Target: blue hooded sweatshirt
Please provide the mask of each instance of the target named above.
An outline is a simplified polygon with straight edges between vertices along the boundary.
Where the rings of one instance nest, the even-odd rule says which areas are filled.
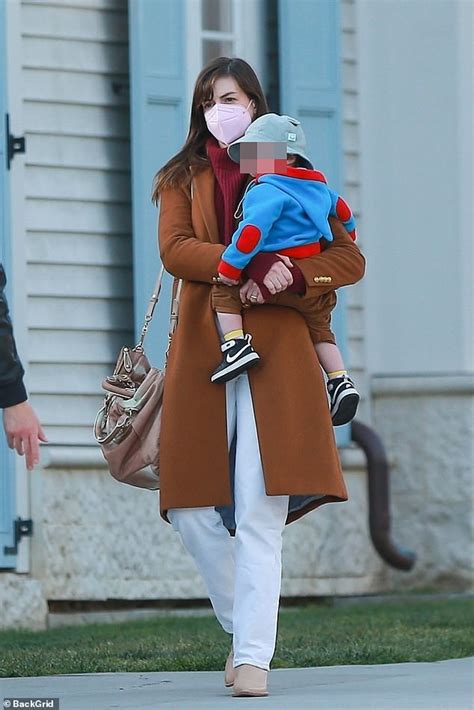
[[[242,271],[259,251],[281,253],[293,258],[303,258],[320,252],[321,248],[320,241],[321,237],[332,242],[332,235],[328,221],[329,214],[340,219],[353,239],[355,239],[355,223],[351,210],[345,201],[327,186],[325,177],[320,171],[288,167],[286,175],[276,174],[266,174],[258,177],[257,181],[247,192],[243,200],[243,218],[233,236],[231,244],[224,251],[218,269],[219,273],[229,278],[239,280]]]

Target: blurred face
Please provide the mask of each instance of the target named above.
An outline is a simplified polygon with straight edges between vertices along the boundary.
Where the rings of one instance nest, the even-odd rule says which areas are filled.
[[[241,173],[249,174],[253,176],[265,174],[276,174],[287,175],[287,167],[295,164],[296,160],[295,156],[287,153],[287,144],[284,142],[248,142],[240,144],[240,151],[239,164]]]
[[[287,146],[285,142],[272,142],[247,142],[240,144],[240,172],[253,175],[269,173],[286,174],[287,162]]]

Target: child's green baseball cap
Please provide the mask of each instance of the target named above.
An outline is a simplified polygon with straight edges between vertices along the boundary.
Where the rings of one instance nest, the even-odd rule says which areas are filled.
[[[304,133],[300,123],[297,119],[286,115],[278,115],[274,113],[268,113],[258,118],[250,124],[243,137],[230,144],[227,149],[228,154],[233,161],[238,163],[240,160],[240,144],[245,143],[274,142],[287,143],[287,153],[301,156],[312,167],[311,162],[305,153],[306,147],[306,141]]]

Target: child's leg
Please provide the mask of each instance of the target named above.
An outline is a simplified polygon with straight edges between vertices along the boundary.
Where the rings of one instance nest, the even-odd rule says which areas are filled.
[[[347,371],[345,367],[341,352],[336,344],[332,342],[315,342],[315,349],[320,363],[328,376],[329,379],[342,376],[347,375]]]
[[[237,338],[244,338],[242,319],[241,314],[216,312],[217,318],[224,337],[225,341]]]
[[[241,314],[242,304],[240,299],[238,286],[227,286],[222,284],[213,286],[211,293],[211,304],[213,309],[216,313],[220,328],[226,341],[238,337],[244,337]]]
[[[277,294],[273,301],[296,308],[305,318],[315,349],[319,362],[328,375],[327,387],[330,398],[330,408],[333,425],[337,426],[347,423],[355,416],[360,397],[352,381],[347,374],[342,356],[336,344],[335,338],[331,328],[331,313],[336,303],[336,293],[332,292],[313,299],[292,298],[294,294]]]
[[[230,287],[222,285],[217,285],[212,288],[211,302],[224,338],[224,342],[221,346],[223,357],[221,362],[211,375],[211,382],[223,383],[231,380],[257,363],[260,359],[258,354],[251,345],[252,336],[243,332],[241,309],[242,305],[240,300],[238,287]]]

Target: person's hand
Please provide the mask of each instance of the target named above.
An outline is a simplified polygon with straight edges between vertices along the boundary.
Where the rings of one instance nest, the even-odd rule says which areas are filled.
[[[269,270],[264,278],[263,283],[272,295],[285,290],[293,283],[293,277],[290,270],[293,266],[291,260],[285,255],[277,254],[281,261],[274,263]]]
[[[3,422],[8,444],[11,449],[15,449],[19,455],[25,455],[28,470],[32,470],[35,465],[39,463],[39,441],[48,442],[37,416],[34,410],[26,400],[25,402],[9,407],[5,408],[3,412]]]
[[[227,277],[222,274],[219,274],[219,282],[229,286],[233,286],[239,284],[238,280],[231,279]]]
[[[240,289],[240,297],[242,302],[246,307],[250,304],[264,304],[264,299],[260,289],[256,282],[249,278],[245,283]]]

